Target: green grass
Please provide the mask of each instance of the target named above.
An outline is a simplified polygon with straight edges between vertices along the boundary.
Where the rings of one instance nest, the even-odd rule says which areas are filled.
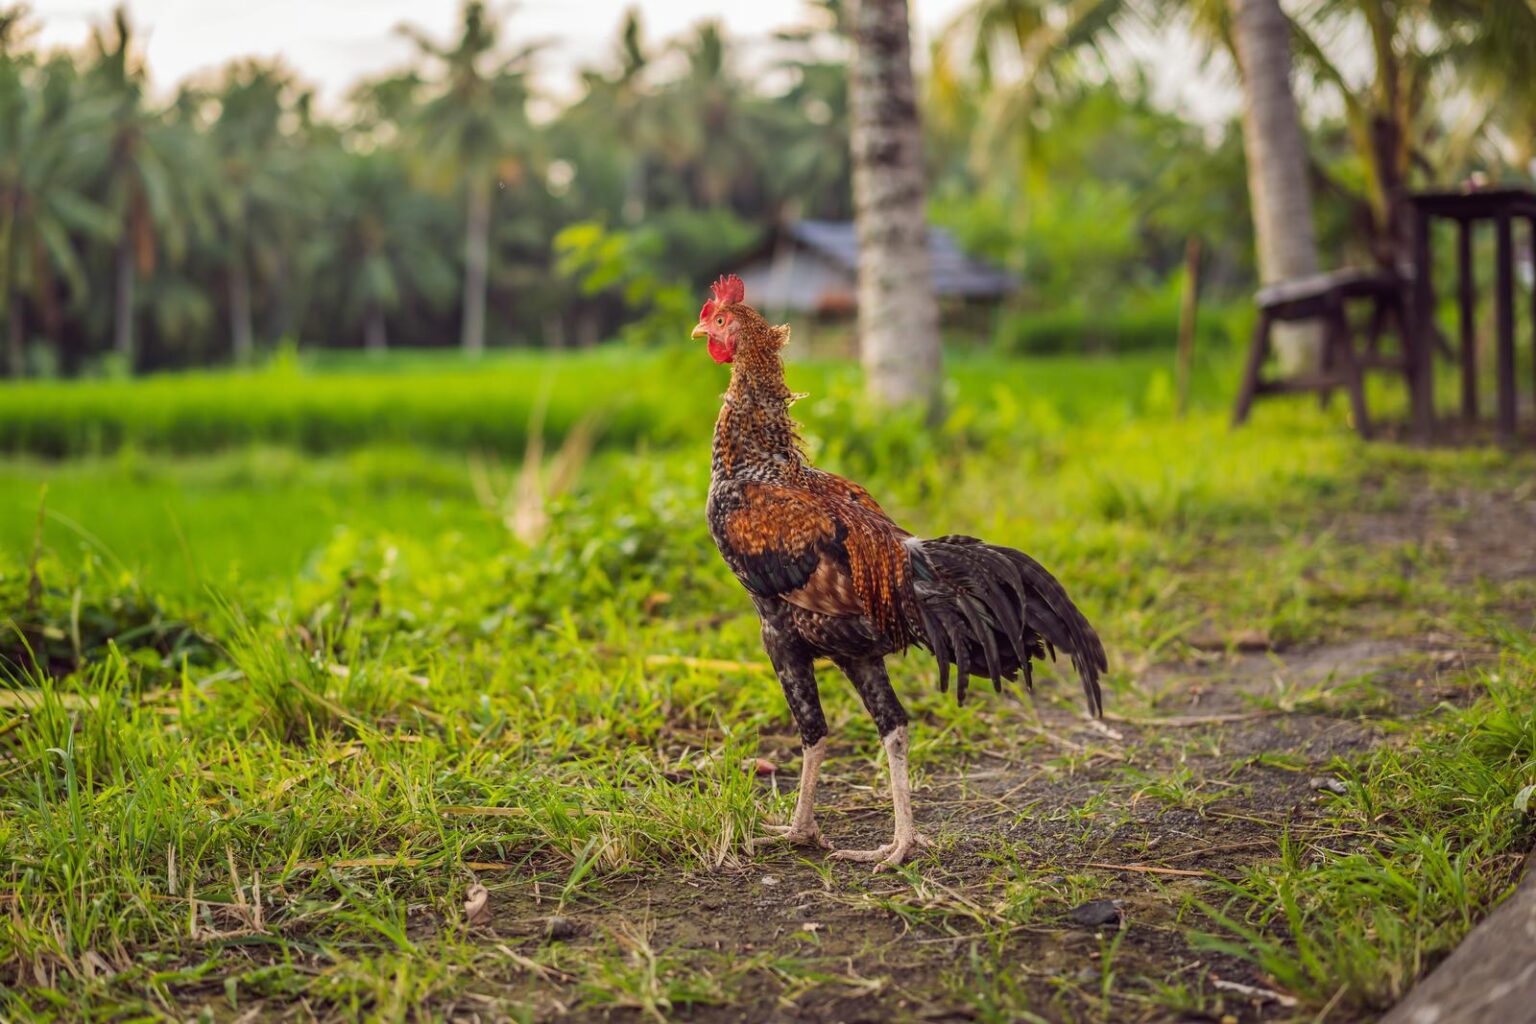
[[[460,458],[451,467],[419,450],[373,448],[312,459],[289,450],[264,447],[166,461],[134,450],[58,463],[33,458],[10,460],[0,472],[0,551],[12,565],[20,561],[34,543],[39,505],[44,511],[42,542],[52,552],[83,557],[92,555],[161,591],[196,594],[204,585],[287,580],[300,575],[311,557],[345,533],[396,534],[419,540],[469,534],[478,548],[491,547],[506,531],[477,499]]]
[[[1509,636],[1510,649],[1503,663],[1479,682],[1487,697],[1469,708],[1454,709],[1402,746],[1388,746],[1361,763],[1336,766],[1349,780],[1346,792],[1330,804],[1329,823],[1338,836],[1330,842],[1303,835],[1286,835],[1279,861],[1262,864],[1228,887],[1229,900],[1205,908],[1225,933],[1202,936],[1201,945],[1250,958],[1280,985],[1316,1005],[1387,1006],[1400,999],[1425,968],[1451,949],[1489,906],[1504,895],[1515,881],[1533,832],[1529,816],[1518,802],[1519,793],[1536,778],[1536,709],[1531,699],[1536,680],[1536,649],[1528,636]]]
[[[663,445],[686,442],[708,432],[726,376],[694,347],[678,345],[654,351],[610,346],[558,355],[532,351],[501,352],[472,363],[458,357],[399,351],[378,362],[318,355],[312,359],[279,358],[263,370],[162,374],[140,380],[0,381],[0,452],[51,457],[114,453],[124,447],[178,454],[217,451],[239,445],[262,444],[328,454],[364,446],[404,444],[521,456],[532,425],[548,436],[561,437],[585,417],[597,417],[601,443],[627,449],[640,442]],[[1142,352],[1119,361],[1070,358],[1017,362],[958,351],[949,368],[960,395],[1006,390],[1020,403],[1042,406],[1072,419],[1093,408],[1123,414],[1168,401],[1171,355]],[[822,398],[852,393],[859,383],[855,369],[841,362],[811,361],[796,366],[791,384]],[[1199,399],[1214,398],[1232,367],[1223,349],[1202,360],[1196,386]]]
[[[748,604],[715,556],[702,521],[709,426],[721,381],[691,369],[657,383],[672,356],[601,352],[563,361],[516,358],[481,369],[330,370],[14,388],[0,410],[4,438],[50,437],[41,454],[112,450],[56,463],[32,453],[0,468],[0,935],[0,1016],[27,1021],[86,1007],[95,1016],[237,1016],[252,1006],[308,1006],[317,1016],[402,1018],[478,987],[533,1017],[536,987],[558,985],[584,1008],[631,1007],[651,1014],[734,999],[750,980],[769,977],[786,992],[863,984],[804,938],[805,955],[693,956],[652,945],[641,910],[595,954],[509,940],[530,964],[509,981],[505,956],[463,928],[464,891],[484,881],[502,912],[544,915],[615,899],[643,878],[741,869],[756,821],[789,803],[763,793],[741,766],[766,741],[794,745]],[[1061,575],[1101,628],[1112,655],[1109,706],[1128,716],[1166,712],[1139,678],[1201,631],[1259,631],[1293,645],[1358,633],[1490,635],[1503,594],[1454,588],[1442,555],[1422,551],[1410,585],[1400,549],[1365,547],[1335,529],[1341,515],[1395,508],[1413,488],[1501,488],[1532,467],[1499,452],[1420,452],[1363,444],[1311,403],[1266,403],[1246,431],[1225,430],[1218,363],[1205,369],[1190,419],[1170,416],[1165,358],[956,361],[950,420],[936,433],[870,414],[856,399],[852,368],[829,363],[795,368],[808,442],[822,464],[861,477],[899,519],[920,532],[969,531],[1028,549]],[[1321,857],[1297,844],[1187,907],[1179,928],[1233,946],[1314,1013],[1346,985],[1345,1006],[1379,1006],[1454,941],[1510,879],[1511,853],[1532,836],[1511,801],[1531,777],[1536,654],[1506,634],[1498,677],[1469,673],[1470,704],[1405,725],[1404,741],[1338,766],[1352,786],[1330,811],[1338,828],[1371,836]],[[1053,907],[1096,895],[1105,882],[998,848],[983,902],[963,902],[914,871],[875,907],[925,933],[983,936],[939,981],[972,999],[983,1019],[1018,1019],[1028,999],[1005,979],[1009,942]],[[512,451],[546,380],[552,435],[596,403],[611,413],[609,438],[568,493],[550,499],[543,536],[520,542],[502,520],[512,465],[456,445]],[[935,692],[920,658],[892,667],[920,722],[913,759],[930,770],[1029,742],[1024,712],[985,698],[958,709]],[[1138,805],[1199,815],[1234,788],[1196,771],[1128,767],[1072,812],[1083,825]],[[1193,1006],[1210,997],[1176,979],[1155,989],[1108,937],[1083,1006],[1120,1008],[1128,985],[1144,1004]],[[823,688],[834,733],[867,752],[874,730],[846,687]],[[1064,779],[1093,768],[1095,750],[1015,753]],[[1328,713],[1361,713],[1370,692],[1345,689]],[[1320,707],[1321,696],[1278,694],[1273,710]],[[1053,681],[1042,699],[1069,707],[1075,684]],[[40,490],[47,484],[40,557],[32,562]],[[234,450],[169,457],[235,439]]]

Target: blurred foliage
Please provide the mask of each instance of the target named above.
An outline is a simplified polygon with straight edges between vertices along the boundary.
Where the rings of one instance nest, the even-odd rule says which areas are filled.
[[[87,554],[66,580],[51,572],[45,581],[35,562],[24,573],[0,574],[0,605],[12,610],[6,633],[0,640],[0,664],[35,664],[60,675],[79,670],[87,662],[126,657],[141,671],[144,684],[168,685],[182,665],[208,666],[214,659],[213,641],[184,619],[165,610],[161,599],[146,592],[132,576],[107,563],[99,554]]]
[[[1107,311],[1074,304],[1039,313],[1005,313],[996,330],[996,346],[999,351],[1021,354],[1059,353],[1085,351],[1109,353],[1166,349],[1170,338],[1177,337],[1180,313],[1178,294],[1171,289],[1160,295],[1146,295]],[[1242,312],[1225,307],[1202,309],[1196,321],[1195,344],[1199,348],[1225,352],[1246,322]]]
[[[598,221],[576,223],[561,230],[554,238],[558,274],[578,281],[584,295],[618,292],[630,318],[621,331],[621,338],[651,342],[677,334],[678,325],[687,323],[696,315],[697,293],[686,281],[666,277],[666,267],[722,265],[754,240],[756,230],[727,211],[674,210],[649,219],[641,226],[626,230],[610,230]]]
[[[969,249],[1016,270],[1026,283],[1025,302],[1037,308],[1078,303],[1098,310],[1113,309],[1129,298],[1161,290],[1181,265],[1186,237],[1198,234],[1206,244],[1206,290],[1231,295],[1252,279],[1252,234],[1246,211],[1247,198],[1240,132],[1228,131],[1212,146],[1198,127],[1154,106],[1144,77],[1124,82],[1083,87],[1062,102],[1051,116],[1051,129],[1037,137],[1023,174],[1004,189],[959,173],[938,182],[934,201],[935,217],[953,228]]]
[[[712,276],[745,258],[786,218],[850,218],[846,41],[839,3],[810,3],[793,27],[746,48],[713,21],[667,41],[648,37],[638,12],[624,15],[609,55],[580,70],[577,97],[561,104],[543,92],[544,47],[523,37],[517,17],[470,0],[454,37],[440,41],[405,27],[418,52],[407,67],[357,84],[337,112],[317,110],[312,88],[278,60],[242,59],[163,92],[143,62],[141,33],[119,12],[77,52],[45,52],[32,42],[35,21],[20,7],[0,12],[0,362],[8,374],[104,374],[254,360],[283,343],[330,347],[446,346],[460,336],[471,269],[484,252],[491,345],[587,346],[605,338],[657,339]],[[1007,346],[1080,348],[1128,333],[1123,322],[1167,294],[1189,235],[1203,239],[1205,293],[1220,299],[1245,295],[1253,279],[1240,132],[1155,99],[1145,40],[1170,53],[1210,49],[1206,77],[1217,82],[1225,65],[1219,4],[1161,6],[1151,0],[978,0],[936,37],[922,94],[934,221],[953,229],[968,248],[1015,271],[1023,286],[1000,321]],[[1498,3],[1491,18],[1453,0],[1394,6],[1375,0],[1333,0],[1297,6],[1299,60],[1315,83],[1306,100],[1325,263],[1368,259],[1382,232],[1380,194],[1392,181],[1450,183],[1473,171],[1510,179],[1531,152],[1526,73],[1535,21],[1520,4]],[[1019,312],[1083,310],[1082,332],[1020,344]],[[1362,125],[1398,108],[1403,146],[1385,163],[1363,146]],[[1364,40],[1358,69],[1341,55]]]

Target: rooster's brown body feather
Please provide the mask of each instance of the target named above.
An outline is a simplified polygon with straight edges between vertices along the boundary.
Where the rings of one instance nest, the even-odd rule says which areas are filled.
[[[1070,656],[1079,673],[1092,711],[1101,709],[1097,675],[1106,667],[1103,649],[1094,631],[1052,575],[1023,553],[959,536],[920,540],[896,524],[862,486],[809,465],[788,410],[794,397],[785,385],[779,349],[787,339],[787,328],[768,328],[748,307],[744,334],[716,428],[708,516],[713,537],[726,562],[760,607],[774,611],[775,622],[819,656],[863,658],[888,655],[916,643],[935,653],[946,690],[950,665],[958,669],[957,695],[963,699],[969,676],[989,678],[997,685],[1022,673],[1029,679],[1031,661],[1059,649]]]

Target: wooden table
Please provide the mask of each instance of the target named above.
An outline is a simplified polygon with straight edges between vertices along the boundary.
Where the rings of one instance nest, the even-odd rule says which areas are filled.
[[[1472,256],[1472,240],[1477,221],[1493,221],[1496,234],[1495,301],[1496,332],[1497,424],[1500,434],[1513,435],[1517,428],[1517,388],[1515,362],[1514,256],[1513,221],[1524,217],[1532,227],[1532,259],[1536,266],[1536,191],[1513,187],[1460,191],[1429,191],[1410,194],[1408,201],[1412,214],[1414,276],[1410,303],[1413,340],[1409,357],[1414,361],[1412,413],[1416,429],[1427,437],[1433,430],[1435,414],[1433,396],[1433,356],[1435,349],[1433,270],[1430,232],[1431,218],[1440,217],[1458,222],[1458,296],[1460,339],[1461,406],[1463,417],[1474,421],[1478,415],[1478,386],[1475,337],[1476,288]],[[1532,302],[1532,322],[1536,331],[1536,302]]]

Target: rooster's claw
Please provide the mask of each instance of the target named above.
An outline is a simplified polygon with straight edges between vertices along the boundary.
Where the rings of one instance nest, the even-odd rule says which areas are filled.
[[[876,862],[874,870],[878,872],[889,870],[905,862],[912,851],[933,846],[931,839],[919,832],[914,832],[907,836],[896,836],[891,843],[878,848],[866,850],[838,849],[828,855],[830,859],[861,863]]]
[[[757,837],[748,841],[751,849],[754,853],[761,847],[780,842],[785,842],[797,845],[818,847],[824,849],[831,849],[830,845],[821,834],[819,828],[814,824],[807,828],[794,825],[783,825],[763,824],[761,828],[773,834],[767,836]]]

